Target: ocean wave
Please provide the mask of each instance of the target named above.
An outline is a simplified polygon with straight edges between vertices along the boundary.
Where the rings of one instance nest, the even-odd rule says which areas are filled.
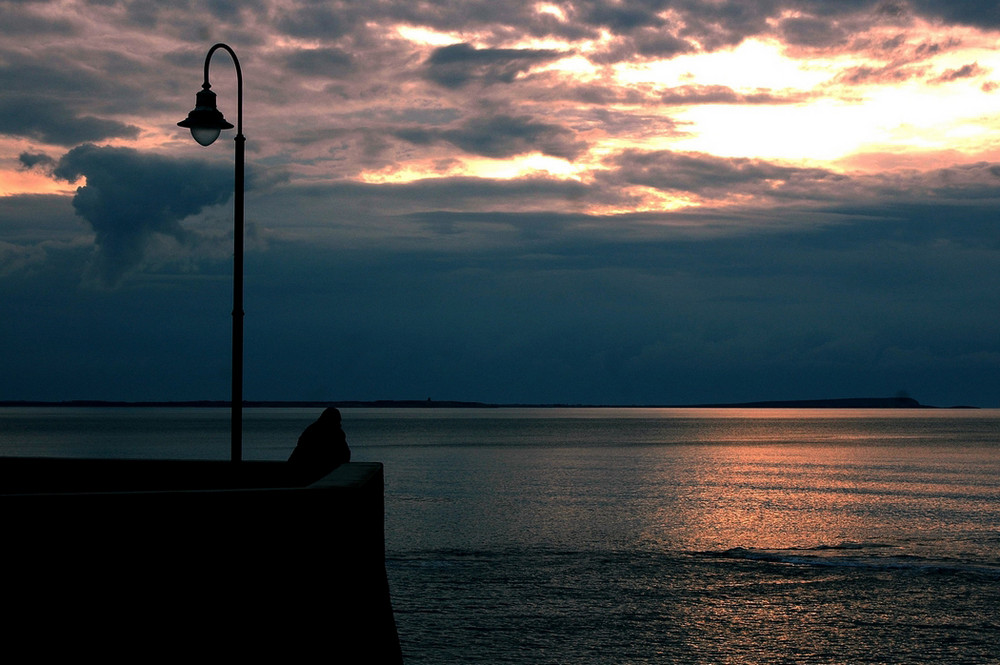
[[[872,549],[877,549],[894,548],[897,546],[887,543],[844,542],[833,545],[822,544],[811,547],[794,547],[789,549],[795,550],[810,551],[852,551]]]
[[[792,547],[785,549],[771,549],[736,547],[723,550],[693,551],[687,553],[695,557],[816,567],[893,570],[906,570],[923,574],[971,574],[1000,580],[1000,563],[954,559],[934,559],[915,554],[900,552],[898,546],[885,543],[843,543],[835,545],[819,545],[811,547]],[[885,550],[892,550],[892,554],[886,554]]]

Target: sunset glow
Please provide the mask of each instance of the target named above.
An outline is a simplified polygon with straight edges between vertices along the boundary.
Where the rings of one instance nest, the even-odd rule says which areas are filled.
[[[245,79],[247,264],[268,317],[246,322],[274,363],[250,382],[276,382],[318,396],[359,385],[378,395],[457,391],[454,397],[510,396],[526,383],[544,399],[682,403],[694,399],[788,397],[782,391],[887,394],[925,388],[966,401],[965,392],[986,391],[1000,400],[1000,349],[990,312],[997,310],[995,218],[1000,205],[1000,32],[995,6],[941,0],[884,2],[555,0],[482,3],[332,2],[269,0],[239,6],[202,0],[178,4],[76,0],[0,1],[0,284],[29,316],[13,318],[0,342],[15,350],[0,373],[40,393],[113,365],[102,385],[117,386],[124,367],[143,366],[148,348],[184,346],[184,358],[155,373],[165,392],[218,382],[218,345],[192,339],[200,308],[152,328],[143,308],[184,309],[203,295],[186,290],[201,275],[220,281],[233,250],[233,131],[203,149],[175,124],[191,110],[209,47],[223,41],[238,53]],[[94,310],[142,321],[133,351],[81,366],[93,349],[125,349],[129,342],[106,340],[97,315],[76,340],[52,333]],[[211,63],[211,87],[230,123],[237,116],[235,68],[221,52]],[[100,293],[82,314],[75,293]]]
[[[498,146],[489,150],[512,154],[473,154],[443,150],[447,146],[463,148],[459,128],[430,124],[420,131],[440,132],[437,139],[395,151],[392,163],[353,170],[330,170],[366,183],[397,183],[456,176],[508,180],[535,175],[581,180],[600,165],[608,149],[666,150],[724,157],[778,160],[837,170],[864,165],[866,153],[892,154],[895,162],[906,165],[906,151],[924,155],[992,155],[1000,109],[1000,94],[992,77],[1000,61],[989,34],[967,26],[945,26],[918,19],[903,26],[876,22],[827,49],[786,43],[776,36],[751,37],[725,48],[682,48],[670,57],[637,58],[608,62],[602,53],[615,48],[615,34],[605,29],[575,40],[536,36],[497,40],[486,30],[445,30],[412,22],[395,24],[387,33],[377,21],[367,24],[372,31],[401,38],[431,63],[439,57],[441,76],[460,76],[436,91],[414,85],[423,74],[414,70],[400,90],[412,104],[409,113],[451,113],[479,102],[497,103],[502,83],[522,83],[532,104],[511,117],[532,118],[534,135],[563,120],[570,132],[586,129],[580,122],[595,102],[572,105],[557,87],[591,89],[605,99],[605,108],[622,118],[643,114],[674,130],[655,132],[655,126],[598,125],[587,119],[589,145],[534,152]],[[271,59],[296,51],[303,62],[347,63],[352,55],[347,49],[331,50],[326,41],[304,32],[275,35],[267,50]],[[66,186],[10,166],[0,166],[3,195],[67,191]],[[575,7],[561,3],[535,3],[535,16],[567,26],[574,20]],[[297,83],[317,102],[331,90],[331,79],[319,70]],[[813,20],[802,11],[787,11],[768,20],[777,36],[783,26]],[[685,18],[670,10],[660,16],[671,28],[668,39],[678,39]],[[149,139],[176,141],[158,128],[143,129],[142,147],[162,148]],[[394,102],[392,88],[385,88],[373,102],[385,110]],[[101,33],[101,24],[78,15],[83,34]],[[487,83],[475,95],[467,95],[465,82],[484,76]],[[349,133],[359,122],[334,115],[328,119]],[[659,197],[667,211],[691,197]],[[170,50],[170,37],[157,34],[155,50]],[[640,210],[652,210],[658,197],[641,197]],[[140,117],[123,115],[116,121],[141,126]],[[300,171],[314,181],[318,171],[310,165]]]
[[[75,191],[76,185],[71,187],[63,183],[55,182],[50,178],[38,173],[9,170],[0,172],[0,196],[11,196],[27,194],[54,194],[67,195]]]

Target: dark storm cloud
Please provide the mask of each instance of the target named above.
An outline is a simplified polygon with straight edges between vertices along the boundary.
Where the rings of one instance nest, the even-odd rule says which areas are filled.
[[[38,169],[44,171],[50,171],[56,166],[56,160],[44,153],[32,153],[24,152],[19,155],[19,161],[25,170]]]
[[[478,49],[467,43],[459,43],[436,49],[425,62],[425,75],[429,80],[448,88],[461,88],[474,81],[487,85],[499,83],[511,83],[521,74],[540,64],[560,59],[569,54],[552,50],[522,49]]]
[[[850,85],[869,84],[891,84],[924,77],[928,71],[925,66],[896,63],[892,63],[882,66],[860,66],[847,69],[836,77],[836,82]]]
[[[652,27],[658,27],[664,25],[664,20],[659,14],[662,3],[651,2],[625,3],[599,1],[597,2],[579,2],[579,14],[583,21],[590,25],[605,28],[617,33],[627,33],[639,28]]]
[[[36,8],[41,8],[44,3],[40,2],[0,2],[0,10],[2,10],[4,36],[13,36],[22,34],[35,35],[56,35],[65,36],[73,34],[75,30],[73,23],[67,19],[48,16],[42,11],[35,11]]]
[[[86,234],[80,221],[74,214],[68,197],[59,195],[12,195],[0,197],[0,228],[3,232],[0,242],[0,276],[11,279],[51,269],[53,263],[64,263],[67,253],[71,253],[87,243]]]
[[[466,152],[493,158],[501,158],[534,152],[572,160],[586,149],[586,144],[576,139],[574,132],[562,126],[538,121],[526,115],[515,116],[501,114],[483,118],[474,118],[453,129],[424,129],[420,128],[397,130],[395,136],[414,144],[427,145],[442,141],[450,143]]]
[[[776,202],[803,211],[821,203],[830,212],[851,202],[890,208],[918,203],[925,206],[958,205],[992,205],[1000,202],[1000,165],[983,162],[932,170],[896,173],[847,175],[823,169],[784,165],[757,159],[719,157],[707,154],[628,150],[608,160],[610,168],[598,175],[598,181],[609,187],[638,185],[670,192],[690,193],[722,199],[737,195],[754,197],[761,209]]]
[[[891,173],[871,175],[857,178],[858,182],[863,182],[870,189],[872,198],[883,201],[888,205],[905,205],[909,202],[922,205],[947,203],[985,205],[1000,198],[1000,164],[978,162],[921,172]]]
[[[780,34],[784,42],[790,44],[798,46],[825,47],[835,46],[844,43],[848,35],[846,30],[830,21],[812,17],[797,17],[783,20],[780,24]]]
[[[268,4],[265,0],[247,0],[243,3],[232,0],[185,0],[167,3],[156,0],[113,0],[109,2],[99,1],[94,4],[118,6],[124,10],[124,19],[133,26],[149,29],[156,29],[185,39],[196,40],[204,39],[213,22],[217,23],[226,30],[238,30],[244,27],[249,16],[267,14]]]
[[[628,135],[637,139],[647,138],[659,138],[673,136],[682,136],[686,134],[685,123],[677,121],[660,113],[625,112],[603,108],[594,108],[580,115],[582,128],[591,127],[606,128],[608,132]]]
[[[501,158],[537,152],[573,160],[594,140],[603,148],[680,136],[688,126],[664,113],[663,105],[786,103],[814,93],[701,85],[617,85],[607,64],[634,63],[731,47],[749,38],[780,39],[793,58],[855,53],[857,66],[832,83],[908,80],[980,84],[973,56],[943,66],[932,59],[961,45],[940,35],[947,21],[990,26],[990,3],[856,0],[645,0],[372,2],[301,0],[85,1],[53,4],[0,1],[5,38],[31,30],[36,42],[5,40],[0,49],[0,96],[25,106],[7,162],[36,172],[88,178],[75,196],[16,196],[0,198],[0,300],[19,317],[0,320],[3,385],[8,397],[217,398],[228,390],[228,329],[213,319],[229,312],[227,223],[205,231],[232,190],[231,165],[223,150],[219,167],[89,144],[65,154],[20,140],[63,144],[135,136],[134,127],[178,104],[175,122],[188,110],[207,44],[223,40],[236,46],[248,75],[248,118],[267,120],[251,132],[253,162],[290,175],[290,181],[248,194],[248,214],[264,224],[269,245],[248,250],[248,396],[263,398],[378,398],[442,395],[489,401],[684,402],[892,394],[903,386],[930,403],[1000,403],[996,325],[1000,164],[981,163],[936,170],[860,175],[775,162],[666,151],[614,153],[581,180],[541,176],[506,179],[439,177],[389,185],[350,181],[371,167],[450,169],[467,154]],[[198,256],[198,270],[180,276],[161,271],[125,290],[76,289],[88,259],[107,284],[157,265],[162,249]],[[684,211],[601,214],[597,210],[639,210],[673,194],[707,202]],[[587,81],[550,65],[565,57],[587,58],[594,67]],[[456,44],[435,50],[399,26],[451,35]],[[170,152],[185,149],[144,124],[142,136]],[[146,38],[154,48],[149,55],[123,52]],[[920,18],[932,23],[928,35],[914,33]],[[534,38],[546,47],[515,48]],[[220,105],[228,84],[219,72]],[[280,131],[296,137],[278,148]]]
[[[904,385],[930,403],[990,403],[1000,397],[993,380],[999,364],[992,313],[999,304],[993,276],[998,253],[992,201],[898,205],[898,201],[832,202],[824,209],[731,207],[684,212],[600,216],[536,211],[490,213],[434,212],[450,204],[447,184],[433,183],[439,190],[422,211],[404,218],[436,234],[423,243],[404,243],[405,225],[368,245],[276,243],[257,281],[275,315],[257,319],[277,345],[287,339],[280,331],[296,329],[295,344],[257,350],[267,369],[253,385],[266,392],[265,374],[294,390],[302,375],[293,368],[334,368],[324,384],[373,397],[422,393],[428,377],[472,399],[546,401],[682,403],[784,397],[788,391],[817,397],[854,394],[861,389],[889,395]],[[367,208],[388,197],[393,211],[423,199],[431,183],[369,188]],[[930,174],[925,180],[987,179],[989,166],[972,173]],[[365,207],[356,187],[339,192],[338,199]],[[474,235],[479,228],[484,243],[458,246],[449,239]],[[326,315],[316,302],[321,301],[352,317]],[[341,346],[327,344],[328,339],[364,340]]]
[[[642,57],[655,59],[670,58],[677,55],[691,52],[696,50],[690,42],[661,31],[644,31],[633,37],[633,43],[635,52]]]
[[[20,136],[55,145],[69,146],[83,142],[99,141],[111,138],[137,138],[140,128],[116,121],[78,114],[71,106],[49,99],[25,98],[12,98],[0,99],[0,134]]]
[[[191,239],[190,233],[181,226],[180,221],[206,207],[224,202],[232,194],[232,176],[230,168],[142,153],[132,149],[103,147],[87,144],[75,148],[62,156],[54,171],[55,176],[73,182],[84,176],[88,184],[78,188],[72,206],[93,228],[98,252],[96,266],[98,277],[107,285],[116,285],[125,274],[142,262],[148,242],[156,234],[168,236],[183,244]]]
[[[342,3],[321,4],[317,3],[288,9],[282,8],[278,10],[278,15],[276,26],[279,30],[298,37],[315,38],[334,40],[347,34],[354,24],[353,19],[356,13],[344,7]]]
[[[626,151],[605,162],[606,168],[590,183],[532,176],[504,181],[466,177],[432,178],[405,183],[375,185],[345,182],[334,185],[304,187],[291,185],[277,188],[253,204],[264,218],[279,220],[281,211],[297,203],[300,212],[296,219],[272,223],[272,228],[297,234],[296,227],[322,229],[345,242],[355,233],[391,247],[414,241],[410,234],[396,231],[400,219],[419,223],[424,229],[468,248],[544,236],[557,241],[569,228],[586,229],[591,241],[631,238],[702,237],[750,233],[780,227],[807,231],[817,225],[840,224],[842,220],[892,218],[896,211],[918,204],[922,210],[946,211],[951,206],[965,216],[970,208],[988,209],[1000,204],[1000,164],[978,163],[924,172],[851,176],[818,168],[806,168],[755,160],[686,153]],[[699,212],[599,215],[583,212],[598,207],[629,209],[640,205],[642,195],[631,188],[636,185],[673,193],[690,194],[719,201],[740,200],[741,204]]]
[[[3,230],[3,240],[19,244],[32,244],[55,240],[66,241],[81,233],[83,227],[74,213],[68,197],[60,195],[31,194],[29,195],[15,195],[0,197],[0,226]]]
[[[794,182],[803,181],[814,183],[826,180],[847,180],[844,176],[820,169],[776,165],[762,160],[742,158],[725,158],[702,154],[679,153],[668,151],[646,151],[628,150],[612,160],[617,170],[603,176],[619,181],[651,187],[662,190],[701,193],[732,193],[753,191],[772,194],[774,189]]]
[[[970,78],[987,75],[990,72],[976,63],[970,63],[958,68],[947,70],[938,76],[932,79],[930,83],[947,83],[966,78]]]
[[[641,31],[634,34],[616,36],[610,45],[590,56],[590,60],[598,64],[612,64],[625,61],[648,59],[668,59],[678,55],[698,51],[697,46],[688,40],[677,37],[668,32],[650,29]]]
[[[464,177],[433,178],[405,183],[378,185],[345,182],[334,185],[278,188],[257,202],[271,218],[292,199],[307,202],[301,209],[333,226],[361,221],[363,229],[392,220],[408,219],[447,236],[465,232],[470,239],[488,225],[495,225],[484,237],[487,241],[500,241],[499,228],[518,229],[518,234],[504,239],[542,238],[570,242],[569,229],[596,241],[648,238],[705,237],[750,233],[778,226],[807,233],[818,225],[838,226],[846,220],[861,229],[866,220],[891,220],[894,229],[908,219],[916,238],[924,228],[947,229],[947,210],[957,219],[987,220],[1000,201],[1000,164],[980,163],[923,172],[849,176],[820,169],[783,166],[760,160],[718,158],[711,155],[627,152],[608,162],[605,174],[592,183],[537,177],[503,180]],[[744,204],[684,211],[601,215],[581,212],[599,206],[627,209],[636,205],[622,190],[622,185],[636,184],[667,191],[715,196],[744,195]],[[954,237],[969,233],[985,239],[991,233],[987,226],[951,228]],[[870,232],[880,234],[888,227],[878,223]]]
[[[431,3],[398,2],[392,3],[354,3],[359,9],[359,18],[364,21],[393,22],[424,26],[443,32],[474,32],[491,35],[496,40],[522,40],[525,36],[542,37],[559,37],[569,39],[593,38],[599,36],[595,27],[576,18],[575,4],[556,2],[569,16],[569,20],[564,21],[549,14],[536,11],[537,4],[533,2],[498,2],[494,0],[442,0]]]
[[[525,92],[526,97],[533,100],[542,101],[562,100],[578,102],[589,105],[606,106],[613,104],[642,104],[651,101],[649,95],[633,87],[624,89],[601,83],[569,84],[554,77],[548,86],[549,81],[541,80],[534,81],[537,85]]]
[[[728,86],[716,85],[686,85],[666,89],[659,97],[659,101],[666,105],[737,104],[787,104],[800,103],[808,98],[808,94],[783,94],[764,89],[751,93],[738,93]]]
[[[198,10],[213,16],[226,16],[227,29],[238,29],[248,44],[253,38],[251,17],[293,37],[319,41],[321,48],[338,46],[356,54],[380,49],[374,27],[401,24],[426,27],[443,32],[476,33],[484,44],[508,44],[528,36],[541,38],[596,39],[609,34],[612,40],[590,56],[593,61],[608,63],[639,59],[666,58],[698,50],[711,51],[736,45],[748,38],[763,36],[785,37],[789,44],[814,48],[851,48],[844,40],[876,22],[903,25],[914,15],[988,27],[998,11],[974,2],[952,4],[943,0],[906,3],[875,0],[855,0],[832,3],[820,0],[776,0],[703,2],[696,0],[644,0],[640,1],[586,0],[551,3],[561,10],[561,18],[537,10],[534,2],[499,3],[494,0],[467,0],[414,5],[410,3],[294,2],[269,5],[259,2],[234,8],[229,0],[198,3]],[[474,81],[504,84],[557,54],[546,50],[473,47],[467,43],[438,48],[425,63],[424,76],[440,85],[455,89]],[[132,2],[128,7],[133,19],[168,29],[184,15],[153,2]]]
[[[770,2],[747,3],[743,2],[702,3],[685,1],[682,16],[684,27],[679,36],[696,40],[704,50],[710,51],[736,45],[749,37],[768,33],[770,28],[766,20],[774,15],[767,10],[774,10],[774,3]]]
[[[749,38],[776,36],[792,47],[843,50],[865,50],[864,43],[852,43],[851,37],[875,24],[906,26],[914,16],[986,28],[1000,26],[1000,9],[995,4],[968,0],[953,3],[946,0],[915,0],[911,2],[896,2],[889,0],[847,0],[840,2],[817,0],[777,0],[701,2],[697,0],[621,3],[604,0],[573,3],[574,10],[565,12],[581,32],[608,30],[616,39],[604,52],[594,56],[594,61],[613,62],[642,58],[669,57],[694,50],[711,51],[735,46]]]
[[[927,61],[945,52],[961,46],[960,40],[953,40],[909,42],[904,34],[899,34],[894,37],[879,41],[865,39],[857,40],[848,48],[870,58],[871,63],[848,68],[838,74],[833,82],[850,85],[867,84],[892,84],[914,79],[925,79],[929,77],[931,68]],[[960,69],[955,73],[972,75],[980,73],[974,64]]]
[[[353,67],[353,60],[351,54],[339,48],[317,48],[315,49],[303,49],[292,52],[286,57],[286,64],[289,69],[307,76],[317,76],[333,78],[339,78],[350,72]]]
[[[999,255],[989,206],[868,206],[843,207],[835,222],[807,227],[794,220],[802,211],[733,209],[599,219],[564,215],[557,223],[538,213],[482,219],[440,218],[454,229],[477,222],[543,231],[473,252],[455,252],[435,241],[404,250],[389,237],[362,249],[348,242],[276,241],[268,252],[250,257],[246,394],[256,399],[374,399],[436,395],[504,402],[679,403],[888,394],[905,387],[926,403],[998,404],[995,312],[1000,303],[993,276]],[[229,312],[228,291],[185,280],[169,290],[122,289],[108,294],[78,294],[64,282],[20,282],[22,293],[12,302],[8,280],[0,281],[5,301],[22,313],[44,305],[72,324],[88,355],[33,318],[0,328],[4,348],[31,349],[24,358],[58,358],[68,381],[56,398],[119,395],[124,399],[215,397],[227,391],[227,328],[205,312]],[[3,365],[9,399],[54,395],[40,378],[61,374],[31,366],[17,354],[7,354]],[[703,227],[714,222],[740,232],[693,237],[670,232],[679,225]],[[747,222],[765,216],[781,216],[785,232],[756,234]],[[96,349],[107,347],[108,329],[122,332],[110,356],[96,361]],[[650,232],[641,237],[612,231],[634,229],[642,222]],[[149,367],[148,377],[133,379],[128,367]],[[155,316],[157,326],[133,328],[132,322]],[[961,243],[952,242],[958,228],[968,235]],[[149,355],[149,348],[170,348],[171,353]],[[415,222],[435,223],[428,212]]]
[[[561,9],[561,17],[538,11],[532,2],[503,3],[492,0],[467,0],[414,5],[410,3],[293,2],[270,5],[261,2],[233,4],[230,0],[199,2],[196,9],[214,17],[226,17],[228,29],[242,30],[244,40],[252,40],[250,16],[292,37],[322,41],[321,46],[346,48],[349,41],[355,52],[377,48],[372,27],[399,24],[422,26],[445,32],[477,32],[487,44],[505,44],[531,36],[540,38],[595,39],[606,33],[612,37],[604,52],[591,55],[595,62],[612,62],[650,58],[667,58],[697,50],[709,51],[734,46],[751,37],[782,36],[789,44],[814,48],[848,48],[844,40],[875,22],[904,25],[913,16],[987,27],[996,24],[998,10],[989,3],[918,0],[908,3],[883,0],[852,0],[835,3],[821,0],[776,0],[703,2],[696,0],[644,0],[640,1],[586,0],[550,3]],[[446,87],[458,88],[472,81],[508,82],[547,56],[545,50],[491,48],[476,48],[468,44],[457,44],[437,50],[425,64],[426,78]],[[183,15],[154,1],[128,3],[132,20],[169,29]]]
[[[157,85],[150,82],[159,80],[161,63],[152,62],[138,55],[114,50],[108,45],[99,42],[82,47],[57,43],[38,50],[0,48],[0,133],[21,136],[57,145],[70,146],[77,143],[115,138],[136,138],[140,130],[134,125],[114,118],[121,113],[141,113],[150,109],[161,110],[157,96],[163,93]]]
[[[485,224],[490,217],[478,214],[482,209],[492,213],[542,211],[551,218],[560,217],[561,212],[590,204],[625,204],[619,191],[562,179],[537,177],[503,180],[467,177],[442,177],[399,183],[374,185],[347,181],[334,184],[278,187],[254,202],[254,207],[263,217],[276,220],[271,228],[295,233],[298,228],[323,229],[325,234],[345,240],[341,233],[377,238],[381,245],[394,247],[405,238],[392,231],[400,219],[417,220],[424,224],[439,210],[460,210],[463,219]],[[297,203],[301,212],[295,219],[280,219],[280,212]],[[448,216],[448,223],[436,228],[456,230],[456,216]],[[495,242],[496,238],[485,237],[486,242]]]
[[[949,23],[954,23],[991,29],[1000,28],[1000,5],[994,2],[983,2],[979,0],[909,0],[909,4],[916,13],[932,18],[937,18]]]

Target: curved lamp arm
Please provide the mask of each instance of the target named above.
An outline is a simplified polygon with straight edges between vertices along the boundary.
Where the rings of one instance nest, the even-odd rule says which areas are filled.
[[[234,50],[224,43],[218,43],[210,48],[205,60],[203,89],[196,95],[196,106],[186,119],[176,124],[190,129],[193,136],[200,145],[207,146],[216,140],[223,129],[234,128],[217,109],[215,93],[210,90],[209,71],[212,56],[219,48],[227,51],[235,64],[238,87],[238,120],[235,144],[234,227],[234,261],[232,331],[232,383],[231,454],[233,463],[242,460],[243,355],[243,321],[244,317],[243,300],[244,208],[245,137],[242,132],[243,104],[243,78],[241,66]]]
[[[229,53],[234,63],[236,71],[238,88],[237,93],[238,112],[237,131],[238,136],[242,136],[243,96],[243,75],[240,63],[233,49],[224,43],[217,43],[211,47],[206,56],[204,67],[204,78],[203,89],[210,89],[209,74],[210,64],[212,56],[217,50],[222,49]]]

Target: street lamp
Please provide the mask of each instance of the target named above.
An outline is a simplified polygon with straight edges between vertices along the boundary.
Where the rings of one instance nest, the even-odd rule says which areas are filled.
[[[212,56],[220,47],[229,53],[235,65],[238,85],[238,117],[235,141],[234,242],[234,267],[232,329],[231,458],[234,463],[242,460],[243,331],[243,258],[244,236],[244,182],[245,138],[242,132],[243,102],[243,79],[240,65],[234,50],[222,42],[211,47],[205,59],[203,88],[196,96],[196,106],[186,119],[176,124],[182,127],[189,128],[194,139],[203,146],[208,146],[216,140],[223,129],[232,129],[233,125],[226,120],[216,106],[216,94],[210,90],[209,69]]]

